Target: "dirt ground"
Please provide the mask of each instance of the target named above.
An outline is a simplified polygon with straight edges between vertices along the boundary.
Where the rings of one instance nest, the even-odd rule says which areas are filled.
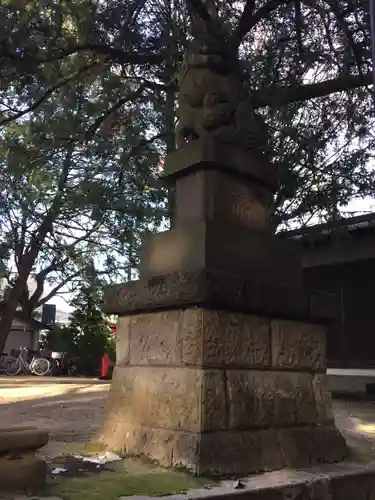
[[[50,431],[50,444],[45,452],[51,452],[56,443],[83,443],[88,441],[101,424],[104,413],[106,399],[110,383],[91,379],[79,379],[24,377],[0,377],[0,427],[31,425]],[[336,422],[348,441],[349,444],[375,456],[375,401],[352,401],[334,400],[334,409]]]
[[[97,380],[79,379],[24,377],[0,377],[0,427],[31,425],[50,431],[50,441],[55,442],[76,443],[87,442],[99,426],[103,418],[106,399],[110,383]]]

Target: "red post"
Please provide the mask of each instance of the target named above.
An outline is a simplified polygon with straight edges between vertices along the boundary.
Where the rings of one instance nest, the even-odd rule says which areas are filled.
[[[111,365],[112,366],[116,364],[110,360],[109,355],[105,354],[102,359],[102,363],[101,374],[102,377],[106,377],[108,373],[108,369]]]

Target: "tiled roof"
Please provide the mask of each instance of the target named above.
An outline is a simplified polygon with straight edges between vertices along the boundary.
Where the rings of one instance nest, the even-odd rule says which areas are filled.
[[[324,240],[329,239],[331,235],[339,233],[348,233],[354,235],[362,235],[374,232],[375,226],[375,213],[368,214],[342,219],[326,223],[303,227],[295,230],[279,232],[279,236],[296,240],[305,241]]]

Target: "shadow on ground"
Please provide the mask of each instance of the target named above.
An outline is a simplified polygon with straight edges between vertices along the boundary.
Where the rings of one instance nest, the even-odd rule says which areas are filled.
[[[23,385],[18,387],[0,386],[0,427],[6,427],[30,425],[50,431],[50,440],[76,442],[84,442],[91,438],[102,422],[109,384],[103,384],[61,385],[55,382],[49,386],[43,384],[43,392],[39,391],[40,387]]]
[[[51,452],[55,442],[82,443],[89,441],[95,434],[103,420],[107,395],[111,382],[89,379],[74,378],[32,377],[1,377],[0,382],[0,427],[31,425],[50,431],[50,444],[46,450],[47,455]],[[350,446],[360,450],[360,452],[375,458],[375,401],[357,401],[340,399],[334,401],[334,411],[337,425],[344,435]]]

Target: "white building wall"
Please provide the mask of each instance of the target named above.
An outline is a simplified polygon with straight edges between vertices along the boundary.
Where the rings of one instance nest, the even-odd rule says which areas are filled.
[[[12,328],[9,334],[5,345],[4,352],[10,355],[10,351],[14,349],[18,350],[21,347],[26,347],[35,351],[38,347],[39,333],[32,330],[27,324],[20,320],[14,319],[12,324]]]

